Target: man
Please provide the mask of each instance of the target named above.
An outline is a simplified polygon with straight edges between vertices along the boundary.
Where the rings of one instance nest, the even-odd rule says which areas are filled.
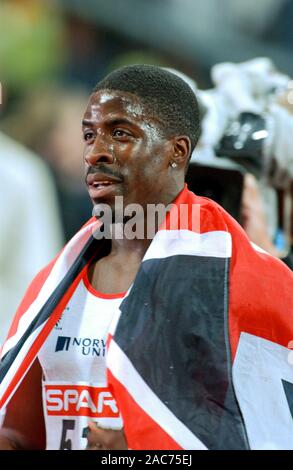
[[[186,168],[199,134],[198,108],[194,93],[179,77],[159,68],[145,65],[125,67],[114,72],[99,83],[91,96],[83,120],[85,147],[86,182],[100,222],[93,218],[74,238],[32,284],[19,310],[2,353],[0,405],[6,409],[2,435],[2,448],[44,448],[47,440],[47,448],[83,448],[87,432],[84,419],[90,418],[89,448],[95,449],[243,449],[273,445],[285,448],[293,443],[289,430],[292,425],[289,404],[293,376],[287,360],[289,340],[293,337],[292,308],[292,274],[281,262],[255,250],[238,224],[218,205],[207,199],[197,197],[184,186]],[[269,414],[275,404],[284,419],[281,438],[274,434],[277,426]],[[155,233],[148,229],[154,205],[165,210],[164,218],[155,224]],[[94,352],[108,340],[106,380],[105,360],[95,361]],[[260,403],[264,403],[266,420],[264,428],[258,421],[257,413]],[[269,351],[275,362],[263,368]],[[41,379],[43,374],[43,407],[41,403]],[[123,421],[123,429],[117,406],[111,393],[116,399]],[[282,398],[277,398],[282,386]]]

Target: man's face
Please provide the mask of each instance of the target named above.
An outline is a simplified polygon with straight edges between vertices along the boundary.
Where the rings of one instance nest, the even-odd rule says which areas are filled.
[[[145,208],[148,203],[162,203],[167,204],[173,200],[178,193],[178,187],[170,168],[170,161],[172,157],[173,146],[171,141],[163,137],[158,121],[147,113],[138,97],[129,93],[114,91],[101,90],[91,95],[83,120],[83,135],[85,143],[84,155],[86,172],[86,180],[90,196],[94,204],[108,204],[113,208],[115,196],[123,196],[123,207],[131,203],[139,203]]]

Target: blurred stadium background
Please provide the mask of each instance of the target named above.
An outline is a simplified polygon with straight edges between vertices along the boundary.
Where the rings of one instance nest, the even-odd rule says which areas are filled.
[[[49,0],[0,0],[0,80],[2,88],[2,102],[0,106],[0,131],[25,147],[42,159],[51,175],[56,194],[56,206],[57,216],[54,220],[56,240],[51,252],[46,255],[49,260],[56,247],[60,248],[64,240],[68,240],[91,214],[91,205],[84,187],[80,119],[90,92],[99,79],[118,66],[134,63],[151,63],[180,70],[195,80],[201,90],[211,87],[210,69],[214,64],[225,61],[240,62],[257,57],[269,57],[280,71],[293,77],[292,47],[293,43],[293,0]],[[15,226],[3,236],[0,259],[0,287],[5,289],[7,264],[17,242],[12,246],[8,245]],[[33,273],[23,274],[23,283],[13,297],[13,303],[3,309],[9,312],[16,306],[28,279]],[[15,222],[22,209],[22,194],[15,211],[9,204],[9,197],[3,194],[2,204],[11,208],[11,212],[5,208]],[[0,138],[0,158],[5,160],[7,166],[12,165],[9,154],[2,151]],[[13,266],[12,279],[17,276],[18,261]],[[43,263],[43,259],[33,267],[33,272]],[[5,223],[3,216],[1,224]]]

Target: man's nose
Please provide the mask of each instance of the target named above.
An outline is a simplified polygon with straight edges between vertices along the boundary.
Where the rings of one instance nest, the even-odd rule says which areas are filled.
[[[95,143],[90,149],[89,148],[87,153],[85,153],[85,159],[86,163],[90,166],[94,166],[98,163],[106,163],[110,164],[114,162],[114,158],[113,154],[109,152],[110,151],[100,144],[96,142]]]

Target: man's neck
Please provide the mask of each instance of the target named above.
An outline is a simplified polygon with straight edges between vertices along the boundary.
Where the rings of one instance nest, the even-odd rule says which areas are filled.
[[[129,231],[132,236],[131,229],[135,228],[137,234],[133,238],[128,236],[128,230],[126,229],[127,223],[123,224],[120,223],[112,224],[111,229],[112,238],[111,239],[111,249],[109,254],[112,256],[127,256],[143,258],[147,250],[150,245],[155,234],[166,217],[166,211],[160,214],[156,213],[149,213],[147,207],[144,208],[144,214],[141,219],[136,218],[134,228],[132,223]],[[162,206],[169,207],[184,188],[184,181],[176,187],[176,191],[169,193],[167,192],[160,202],[156,204],[151,204],[151,206],[161,205]]]
[[[130,240],[126,238],[118,239],[112,238],[111,248],[110,255],[115,256],[126,256],[131,255],[142,259],[148,248],[152,240],[146,238],[142,239],[136,239]]]

